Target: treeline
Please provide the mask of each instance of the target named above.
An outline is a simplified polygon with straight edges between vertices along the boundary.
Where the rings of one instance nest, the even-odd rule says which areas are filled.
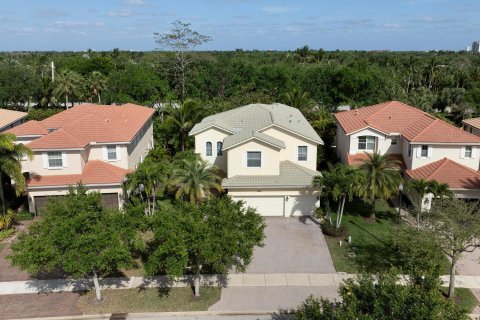
[[[186,73],[186,95],[218,109],[226,109],[253,102],[285,102],[285,94],[296,89],[302,92],[307,92],[318,105],[329,108],[344,104],[355,106],[366,105],[393,99],[404,101],[426,111],[444,111],[447,107],[453,111],[452,119],[457,121],[476,113],[480,106],[480,55],[464,52],[360,52],[346,51],[326,52],[305,47],[289,52],[193,52],[193,61]],[[82,101],[101,102],[106,104],[132,102],[147,105],[186,98],[180,96],[179,83],[174,54],[167,52],[132,52],[116,50],[108,52],[30,52],[0,53],[0,105],[18,109],[30,101],[42,107]],[[56,78],[52,83],[50,61],[56,64]]]

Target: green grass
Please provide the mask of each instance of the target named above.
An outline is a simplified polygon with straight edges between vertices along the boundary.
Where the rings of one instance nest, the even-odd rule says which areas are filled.
[[[0,241],[1,241],[13,235],[15,231],[15,229],[14,228],[10,228],[5,230],[0,230]]]
[[[194,298],[192,289],[188,287],[184,288],[174,288],[168,289],[164,288],[160,288],[105,290],[102,291],[103,302],[97,303],[95,300],[95,292],[91,291],[80,296],[76,306],[85,314],[112,313],[154,312],[194,311],[204,311],[220,299],[221,289],[212,287],[202,287],[200,291],[201,297],[198,299]]]
[[[455,288],[455,296],[454,300],[456,304],[460,305],[467,313],[471,313],[472,311],[479,303],[478,301],[470,289],[466,288]],[[445,297],[448,291],[448,288],[444,287],[442,291]]]
[[[17,213],[15,217],[16,220],[18,221],[33,220],[34,218],[34,214],[30,212],[26,211],[22,211],[18,213]]]
[[[383,201],[376,204],[376,219],[370,218],[371,207],[365,204],[360,200],[356,199],[347,205],[346,204],[342,225],[346,227],[348,236],[343,238],[325,236],[334,263],[335,269],[339,272],[357,273],[386,271],[392,267],[397,267],[403,271],[411,261],[411,239],[402,238],[400,230],[406,226],[396,224],[396,210],[390,207],[387,202]],[[439,251],[436,257],[442,267],[442,272],[447,272],[449,263],[447,258]],[[346,243],[349,235],[352,240],[352,244]],[[338,244],[342,240],[342,247]]]

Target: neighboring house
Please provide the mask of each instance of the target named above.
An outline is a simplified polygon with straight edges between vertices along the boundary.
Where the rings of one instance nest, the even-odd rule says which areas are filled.
[[[317,157],[317,146],[324,143],[299,110],[282,104],[252,104],[204,118],[201,122],[195,125],[189,134],[195,137],[195,150],[202,158],[219,168],[223,177],[222,186],[234,200],[243,200],[248,205],[257,209],[259,213],[265,216],[311,215],[319,205],[319,190],[312,189],[312,179],[321,173],[316,171]]]
[[[480,118],[473,118],[469,119],[466,119],[462,121],[463,125],[463,129],[468,132],[474,134],[478,136],[480,136]]]
[[[342,162],[352,165],[357,165],[367,158],[365,153],[376,152],[383,154],[390,154],[401,162],[403,167],[406,171],[406,179],[413,177],[423,177],[427,179],[434,179],[443,183],[448,183],[457,196],[463,198],[480,198],[480,189],[477,184],[477,177],[476,173],[479,168],[479,159],[480,137],[465,131],[418,109],[397,101],[393,101],[334,114],[337,121],[337,155]],[[447,167],[448,171],[443,171]]]
[[[23,123],[28,114],[24,112],[17,111],[4,109],[0,109],[0,132],[3,132],[15,127]]]
[[[111,208],[119,208],[123,205],[124,195],[124,179],[125,175],[135,169],[153,147],[153,128],[152,117],[154,113],[153,109],[132,104],[127,104],[120,106],[88,105],[76,106],[53,116],[42,121],[29,121],[8,131],[17,136],[17,142],[25,144],[33,150],[34,154],[33,160],[23,159],[22,164],[22,171],[28,174],[27,189],[30,212],[38,212],[44,207],[49,197],[66,195],[69,187],[81,182],[90,190],[95,190],[101,192],[103,204]]]

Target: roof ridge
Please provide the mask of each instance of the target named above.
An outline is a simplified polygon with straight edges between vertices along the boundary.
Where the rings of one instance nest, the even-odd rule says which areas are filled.
[[[419,136],[422,133],[429,128],[435,123],[438,122],[436,121],[441,119],[433,118],[435,120],[431,122],[431,123],[426,126],[413,137],[412,140]]]
[[[440,162],[441,162],[437,167],[433,169],[432,173],[427,176],[427,179],[431,178],[435,173],[447,163],[449,159],[445,157],[437,161]],[[432,162],[434,163],[430,163],[430,165],[431,165],[436,162]]]
[[[446,160],[445,163],[448,162],[450,162],[467,170],[478,175],[480,174],[479,172],[471,168],[460,163],[445,157],[444,159]]]

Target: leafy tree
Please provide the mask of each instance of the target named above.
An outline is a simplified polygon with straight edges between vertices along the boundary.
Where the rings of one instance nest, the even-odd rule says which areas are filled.
[[[181,98],[186,99],[186,74],[193,61],[192,57],[189,53],[189,51],[199,46],[212,40],[209,36],[203,35],[191,29],[191,24],[182,22],[176,19],[172,24],[171,30],[167,33],[154,33],[156,42],[160,47],[173,51],[175,55],[175,68],[179,74],[181,91]]]
[[[441,183],[435,180],[432,180],[431,183],[430,190],[434,196],[434,201],[436,197],[440,199],[441,202],[445,198],[450,198],[454,196],[454,194],[450,189],[449,185],[445,183]]]
[[[263,219],[253,208],[247,208],[240,202],[236,202],[227,197],[209,199],[198,206],[180,201],[174,205],[159,203],[158,213],[152,217],[152,225],[154,234],[153,249],[145,266],[147,273],[154,274],[165,270],[170,277],[175,278],[193,272],[195,280],[195,296],[200,296],[200,274],[205,273],[226,273],[233,269],[244,272],[251,260],[255,246],[261,246],[264,238],[264,224]]]
[[[455,287],[455,270],[458,260],[464,252],[471,252],[480,246],[479,238],[480,232],[480,208],[478,202],[468,202],[452,198],[447,198],[442,201],[435,202],[430,210],[426,215],[425,230],[435,237],[446,255],[450,258],[451,262],[450,275],[450,281],[448,293],[449,298],[453,298]]]
[[[35,70],[29,66],[21,64],[17,61],[6,61],[0,64],[0,103],[5,106],[10,106],[19,109],[25,109],[25,106],[36,94],[40,89],[40,78],[35,74]]]
[[[185,159],[183,163],[182,167],[175,169],[173,172],[172,184],[177,187],[176,198],[179,199],[187,199],[190,203],[198,205],[203,198],[208,198],[212,195],[211,190],[214,189],[220,192],[222,188],[220,184],[220,178],[217,174],[217,168],[211,165],[203,159],[189,160]]]
[[[375,200],[380,199],[386,200],[398,193],[402,178],[398,170],[399,164],[397,160],[391,158],[389,154],[381,155],[378,153],[366,154],[368,158],[360,165],[357,183],[357,194],[366,202],[372,205],[372,211],[375,216]]]
[[[21,143],[17,144],[15,135],[8,133],[0,133],[0,199],[2,203],[2,215],[5,216],[6,212],[6,206],[4,192],[3,174],[15,181],[15,186],[17,195],[24,191],[26,186],[25,178],[22,173],[21,162],[24,157],[31,159],[33,159],[33,152],[26,146]]]
[[[58,74],[55,80],[55,85],[54,94],[65,97],[65,108],[68,109],[69,97],[71,98],[75,96],[79,96],[81,94],[81,90],[83,82],[81,75],[74,71],[64,69],[60,72]],[[72,101],[72,108],[73,106],[73,99]]]
[[[379,274],[378,279],[370,274],[361,276],[355,281],[349,278],[339,289],[341,301],[330,301],[324,298],[317,299],[310,296],[298,309],[296,315],[299,320],[344,320],[351,319],[374,320],[378,319],[393,320],[401,319],[408,320],[469,320],[466,310],[463,310],[452,301],[445,300],[441,293],[441,282],[438,275],[432,275],[420,276],[414,275],[404,284],[399,283],[400,277],[394,272]]]
[[[10,258],[13,264],[33,274],[40,272],[51,272],[59,268],[77,278],[92,276],[95,287],[97,300],[101,300],[101,294],[98,279],[120,269],[131,266],[132,260],[128,244],[133,233],[126,225],[125,216],[117,211],[107,211],[102,207],[99,193],[93,192],[89,194],[84,186],[80,185],[74,191],[72,187],[63,202],[57,199],[50,200],[42,218],[31,225],[28,233],[21,233],[17,242],[12,245],[12,254]]]
[[[101,104],[101,92],[102,92],[106,89],[107,85],[107,80],[105,76],[99,72],[97,71],[93,71],[89,76],[87,79],[87,85],[90,92],[92,94],[98,98],[98,103]]]
[[[306,114],[312,111],[313,106],[314,108],[315,102],[310,98],[310,94],[307,92],[303,92],[296,88],[294,88],[291,92],[287,92],[285,95],[284,99],[286,104],[292,107],[299,109],[302,113]]]
[[[412,179],[407,182],[406,187],[406,191],[415,191],[418,199],[417,208],[416,212],[417,228],[419,228],[420,224],[420,213],[424,211],[423,209],[424,205],[424,196],[432,192],[432,186],[433,186],[432,182],[424,179]]]

